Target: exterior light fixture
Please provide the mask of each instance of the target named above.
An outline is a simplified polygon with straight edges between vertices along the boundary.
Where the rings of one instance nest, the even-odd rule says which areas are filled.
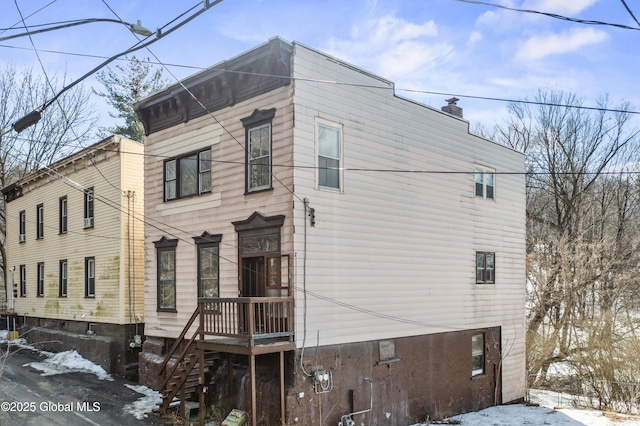
[[[15,122],[12,127],[17,133],[21,132],[32,125],[36,124],[41,118],[41,114],[39,110],[35,110],[24,116]]]
[[[141,20],[138,20],[136,24],[129,24],[129,29],[134,33],[141,35],[145,37],[151,36],[154,33],[141,25]]]

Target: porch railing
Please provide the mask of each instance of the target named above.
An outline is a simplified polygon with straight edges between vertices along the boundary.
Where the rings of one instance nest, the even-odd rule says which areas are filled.
[[[251,345],[255,339],[263,338],[292,337],[294,332],[293,309],[293,298],[271,297],[246,297],[244,298],[204,298],[199,300],[200,320],[200,332],[205,335],[248,339]]]

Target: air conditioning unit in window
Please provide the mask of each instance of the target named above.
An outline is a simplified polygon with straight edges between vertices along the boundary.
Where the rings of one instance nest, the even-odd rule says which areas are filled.
[[[84,219],[84,227],[86,228],[93,227],[93,217],[89,217]]]
[[[21,242],[21,243],[26,241],[26,238],[25,234],[19,234],[19,242]]]

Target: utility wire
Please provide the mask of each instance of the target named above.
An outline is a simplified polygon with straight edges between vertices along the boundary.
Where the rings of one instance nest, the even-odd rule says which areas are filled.
[[[397,92],[402,92],[453,97],[501,102],[524,104],[547,106],[552,106],[577,109],[621,113],[625,113],[637,115],[639,111],[566,104],[558,104],[527,100],[475,95],[447,92],[431,91],[427,90],[398,88],[391,86],[370,85],[357,83],[351,83],[339,81],[285,76],[278,76],[260,73],[246,72],[220,69],[220,71],[231,73],[270,77],[275,77],[288,78],[292,81],[297,81],[358,87],[387,90],[394,90]],[[155,61],[145,61],[141,60],[140,62],[155,65],[160,65],[166,67],[171,67],[191,69],[198,71],[208,69],[214,71],[218,69],[181,64],[163,63]],[[91,58],[106,59],[109,58],[104,56],[40,49],[41,52]],[[0,47],[25,50],[34,50],[29,48],[4,45],[0,44]],[[115,60],[127,61],[127,58],[118,58]]]
[[[630,15],[638,25],[640,28],[640,22],[633,13],[629,6],[627,4],[625,0],[621,0],[622,3]]]
[[[28,15],[23,19],[12,26],[13,27],[0,29],[0,33],[3,33],[11,30],[16,29],[16,26],[21,25],[24,21],[24,20],[29,18],[35,15],[41,11],[55,3],[58,0],[52,0],[52,1],[38,9],[29,15]]]
[[[484,2],[475,0],[455,0],[460,2],[472,4],[489,6],[506,10],[526,13],[543,15],[557,19],[588,25],[596,25],[609,26],[624,29],[639,31],[640,28],[633,27],[621,24],[604,22],[595,20],[589,20],[567,17],[562,15],[534,10],[513,8],[497,4]]]

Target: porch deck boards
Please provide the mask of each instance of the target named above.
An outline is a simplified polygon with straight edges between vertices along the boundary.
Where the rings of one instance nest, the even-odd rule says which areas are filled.
[[[245,355],[257,355],[294,350],[296,346],[294,342],[285,337],[268,337],[266,338],[254,337],[252,346],[249,339],[245,338],[223,337],[210,337],[202,340],[197,340],[196,344],[198,348],[204,350]]]

